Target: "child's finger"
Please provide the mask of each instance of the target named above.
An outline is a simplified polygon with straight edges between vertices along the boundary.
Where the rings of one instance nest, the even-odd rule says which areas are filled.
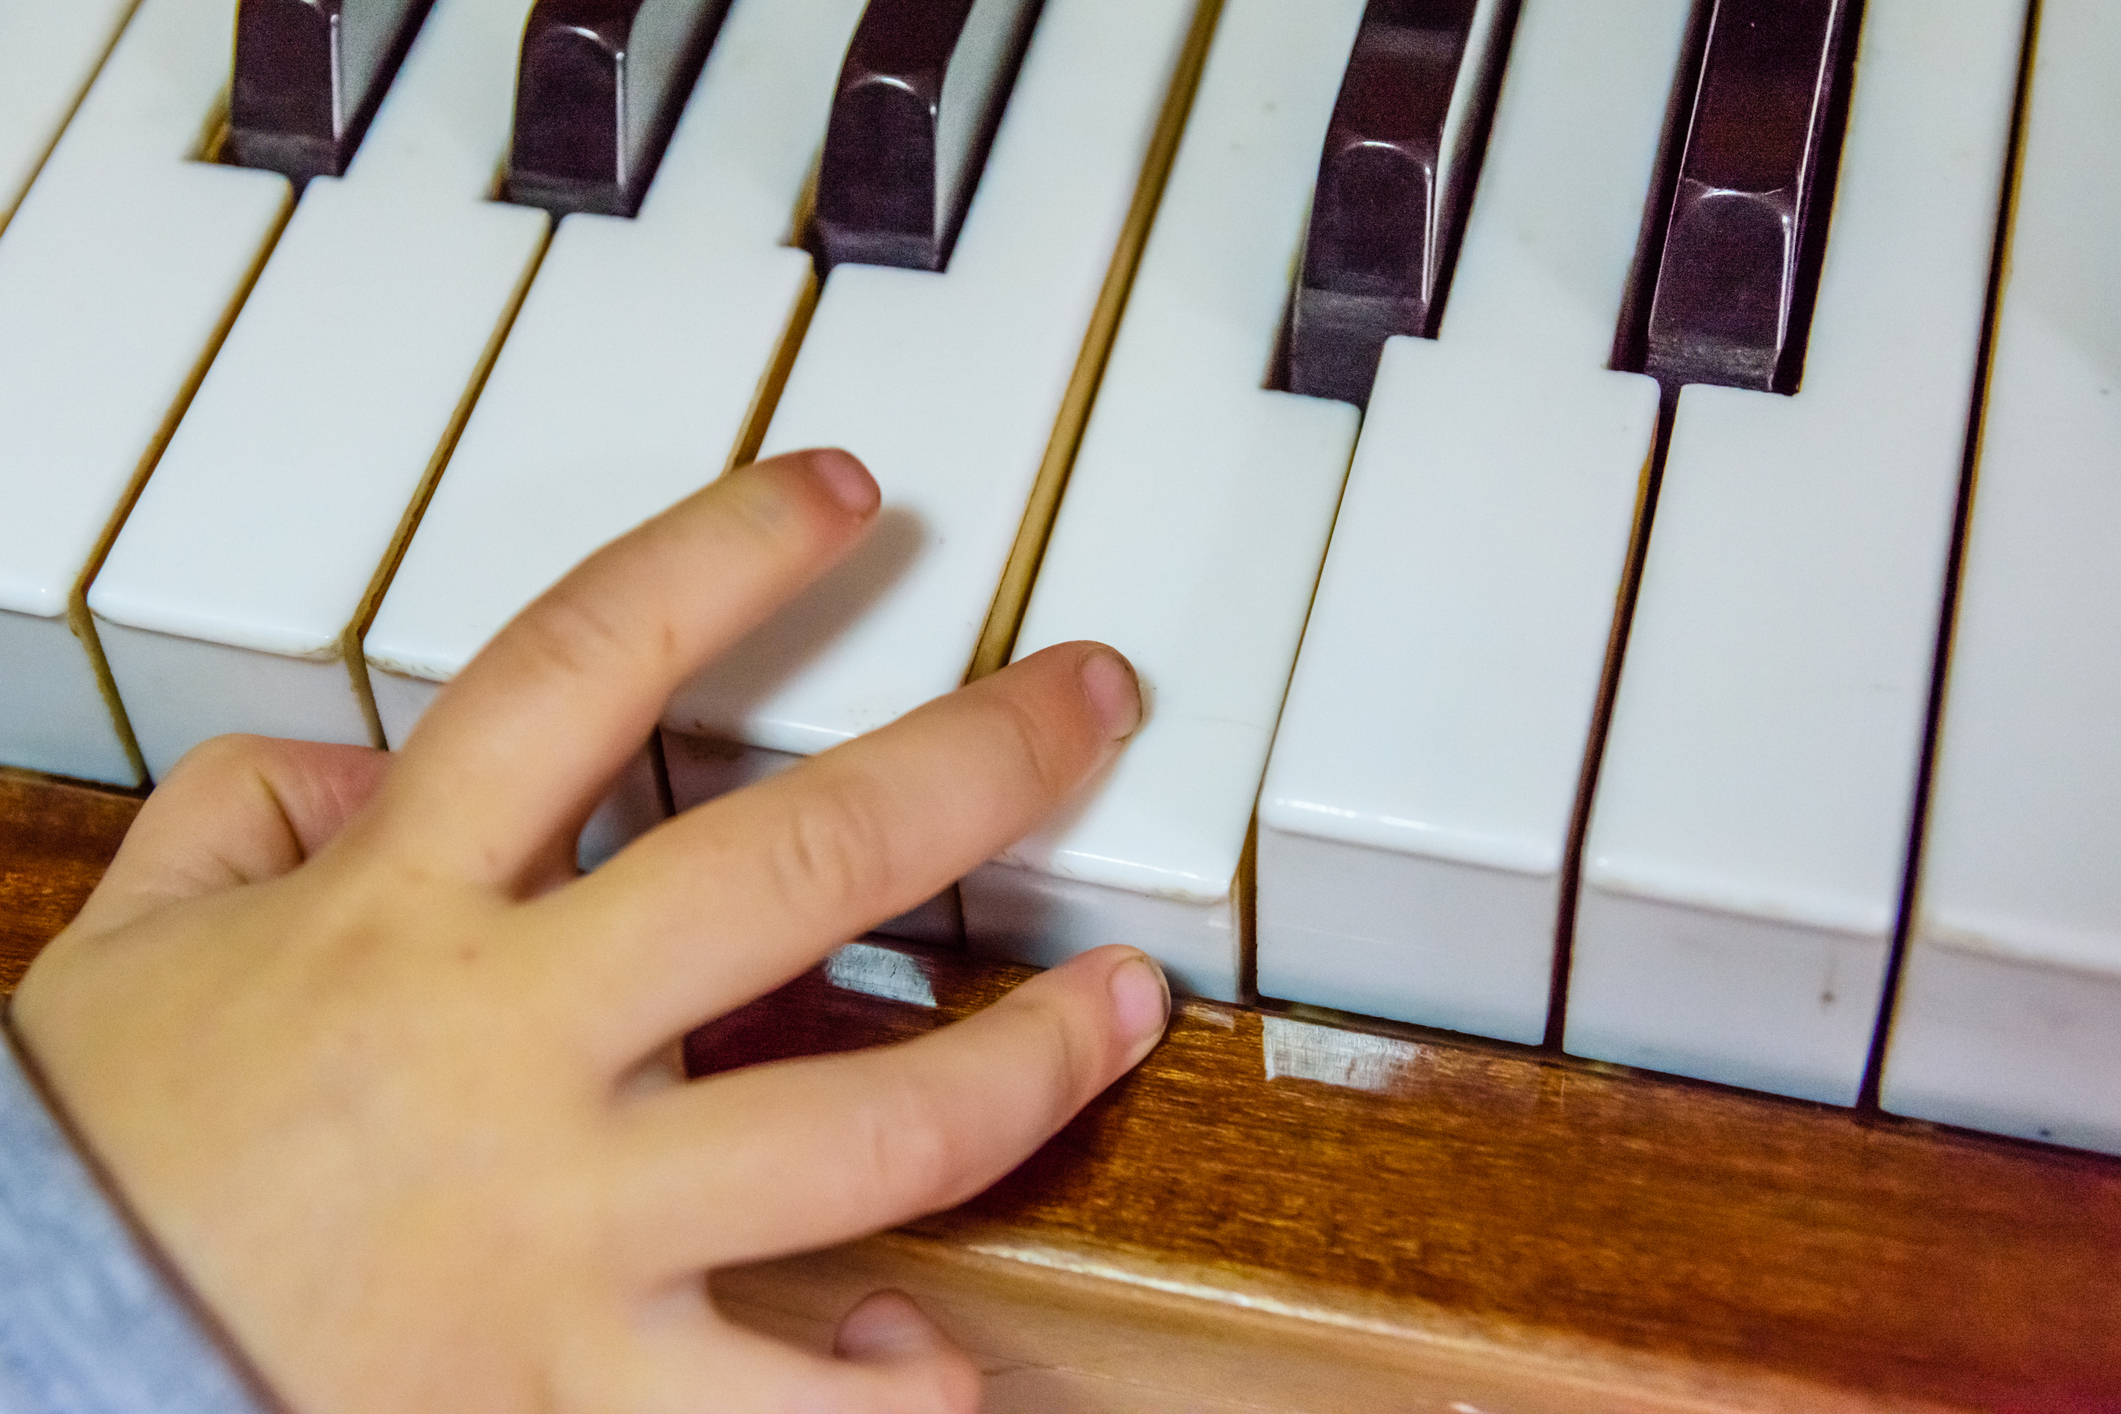
[[[613,1064],[626,1065],[650,1049],[798,974],[840,942],[926,899],[1031,830],[1110,760],[1139,719],[1139,694],[1125,659],[1099,644],[1057,645],[794,769],[665,823],[598,870],[545,901],[546,930],[563,957],[552,966],[603,1025]]]
[[[691,1267],[752,1261],[849,1240],[962,1202],[1016,1167],[1100,1091],[1140,1060],[1163,1034],[1169,996],[1156,965],[1133,949],[1109,945],[1035,977],[972,1018],[899,1046],[739,1070],[656,1096],[640,1105],[613,1158],[633,1170],[621,1180],[634,1203],[620,1221],[639,1245],[632,1259],[672,1278]],[[723,1201],[703,1208],[701,1194],[723,1195]]]
[[[560,837],[570,838],[629,754],[639,747],[675,686],[770,615],[853,545],[877,508],[877,489],[861,466],[845,453],[824,451],[786,455],[736,471],[597,552],[520,614],[444,691],[413,732],[383,802],[387,837],[423,864],[511,889]]]

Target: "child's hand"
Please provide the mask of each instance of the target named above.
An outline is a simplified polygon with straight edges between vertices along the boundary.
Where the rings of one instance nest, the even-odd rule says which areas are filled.
[[[805,970],[838,943],[925,899],[1029,829],[1118,750],[1141,710],[1130,671],[1112,651],[1080,643],[1056,647],[779,777],[666,822],[590,877],[573,877],[573,837],[674,686],[773,612],[854,543],[876,510],[876,487],[845,454],[812,452],[743,469],[598,554],[525,612],[443,693],[401,754],[234,738],[200,747],[149,800],[97,894],[23,981],[12,1016],[56,1096],[148,1228],[281,1394],[301,1412],[970,1410],[978,1400],[975,1370],[902,1296],[872,1297],[842,1325],[837,1362],[803,1355],[723,1322],[708,1302],[704,1271],[845,1240],[966,1199],[1016,1164],[1155,1043],[1169,1006],[1158,972],[1134,950],[1105,947],[1034,979],[979,1017],[901,1047],[681,1081],[669,1060],[682,1033]]]

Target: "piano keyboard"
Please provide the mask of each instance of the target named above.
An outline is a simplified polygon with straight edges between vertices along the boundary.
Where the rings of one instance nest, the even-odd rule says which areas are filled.
[[[1087,803],[960,885],[968,936],[977,945],[1046,963],[1109,938],[1133,939],[1163,960],[1177,986],[1231,1000],[1242,986],[1240,869],[1246,826],[1358,423],[1351,405],[1266,390],[1325,115],[1363,8],[1359,0],[1291,7],[1274,0],[1229,0],[1127,306],[1015,646],[1018,656],[1077,637],[1110,641],[1141,666],[1152,708],[1142,729]]]
[[[1524,1042],[1544,1037],[1573,813],[1643,475],[1655,443],[1657,388],[1646,377],[1607,369],[1688,17],[1687,0],[1608,7],[1527,4],[1519,16],[1485,162],[1437,339],[1387,343],[1261,800],[1258,852],[1258,973],[1264,993]],[[1594,70],[1581,57],[1611,42],[1613,61]]]
[[[381,104],[307,109],[287,139],[224,141],[238,0],[0,2],[0,761],[130,785],[222,730],[391,744],[508,616],[594,546],[752,455],[833,442],[864,456],[886,493],[878,533],[824,585],[672,699],[658,753],[680,807],[872,728],[1010,657],[1073,636],[1113,641],[1140,668],[1151,712],[1134,746],[1079,807],[889,930],[1045,963],[1104,940],[1141,942],[1196,993],[1270,998],[1535,1044],[1721,1082],[2121,1153],[2121,872],[2101,856],[2121,825],[2121,559],[2101,552],[2121,470],[2121,280],[2106,252],[2121,208],[2121,25],[2094,0],[2043,0],[2015,154],[2026,0],[1818,0],[1777,9],[1746,0],[968,0],[928,23],[892,0],[647,0],[604,37],[582,91],[636,100],[577,121],[539,97],[568,63],[518,64],[532,0],[435,0],[394,72],[381,44],[404,0],[342,0]],[[602,853],[654,818],[659,791],[645,754],[600,823]],[[662,154],[659,94],[687,72],[712,40]],[[310,153],[291,174],[228,165],[229,151]],[[1990,290],[2001,201],[2013,189],[2005,269]],[[862,123],[880,85],[920,100]],[[586,153],[560,182],[524,154]]]

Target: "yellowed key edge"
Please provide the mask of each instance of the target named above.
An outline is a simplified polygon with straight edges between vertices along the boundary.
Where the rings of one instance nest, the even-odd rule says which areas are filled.
[[[1151,225],[1176,154],[1222,8],[1222,0],[1201,0],[1178,63],[1114,254],[1014,543],[967,670],[967,682],[987,675],[1007,664],[1121,318]]]
[[[381,749],[387,745],[369,679],[362,642],[473,411],[549,249],[554,228],[549,220],[536,254],[526,265],[463,393],[348,627],[340,637],[340,651],[374,745]]]
[[[1640,472],[1622,574],[1615,590],[1613,609],[1585,750],[1581,760],[1560,882],[1545,1044],[1558,1051],[1562,1043],[1566,1016],[1566,1001],[1572,968],[1576,910],[1580,892],[1583,851],[1624,662],[1626,645],[1647,555],[1653,509],[1653,488],[1660,462],[1661,438],[1654,438]],[[1660,410],[1660,422],[1672,415]]]
[[[741,431],[722,470],[723,475],[756,459],[807,333],[822,290],[813,263],[808,271],[770,362],[761,375],[741,426]]]
[[[278,221],[260,247],[246,275],[231,296],[219,322],[139,460],[134,473],[107,522],[69,596],[67,614],[70,629],[87,650],[102,694],[133,768],[142,782],[150,779],[86,602],[87,593],[138,499],[264,269],[293,210],[294,198],[290,187],[280,209]]]

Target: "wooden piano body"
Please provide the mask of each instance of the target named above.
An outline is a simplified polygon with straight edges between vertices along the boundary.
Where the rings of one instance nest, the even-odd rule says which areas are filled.
[[[818,1344],[857,1296],[887,1283],[914,1292],[981,1361],[995,1414],[1269,1410],[1291,1414],[1567,1414],[1572,1411],[1989,1409],[2084,1414],[2121,1409],[2121,1161],[1597,1065],[1546,1052],[1391,1029],[1341,1030],[1273,1009],[1185,1003],[1163,1047],[1009,1179],[958,1210],[845,1248],[718,1275],[724,1307],[756,1327]],[[1018,968],[914,950],[932,1004],[871,996],[909,988],[865,986],[860,966],[818,970],[694,1040],[696,1065],[888,1043],[984,1004],[1022,975]],[[138,806],[134,796],[0,772],[0,984],[8,987],[87,894]]]

